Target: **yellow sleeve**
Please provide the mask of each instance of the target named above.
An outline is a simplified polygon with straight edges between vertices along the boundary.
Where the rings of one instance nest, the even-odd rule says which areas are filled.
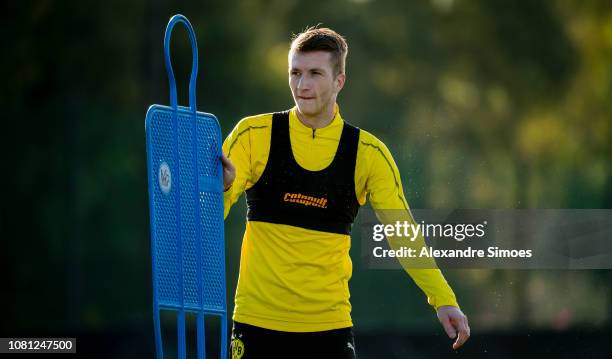
[[[365,157],[370,159],[367,170],[366,189],[370,203],[381,222],[385,224],[390,223],[392,217],[397,217],[397,212],[403,220],[415,223],[404,195],[399,171],[389,150],[381,141],[363,130],[363,134],[360,138],[360,145],[366,153]],[[454,293],[441,272],[434,262],[426,267],[431,269],[418,269],[407,260],[400,260],[401,265],[419,287],[426,295],[429,304],[436,308],[447,305],[459,307]],[[422,247],[425,243],[421,235],[413,242],[407,244],[411,246],[418,246]],[[386,238],[392,248],[406,244],[395,240],[398,238]],[[394,223],[397,218],[392,218]],[[396,213],[391,215],[388,213]]]
[[[247,133],[249,129],[248,118],[245,118],[238,123],[224,141],[222,148],[224,153],[232,162],[236,169],[236,178],[232,185],[228,190],[224,192],[224,218],[226,218],[232,205],[236,202],[244,190],[247,182],[251,178],[250,153],[250,138]]]
[[[233,184],[224,194],[224,216],[226,219],[232,205],[237,201],[245,190],[247,190],[255,184],[265,169],[270,149],[272,114],[263,114],[244,118],[235,127],[225,140],[223,144],[223,152],[232,162],[236,168],[236,178]]]

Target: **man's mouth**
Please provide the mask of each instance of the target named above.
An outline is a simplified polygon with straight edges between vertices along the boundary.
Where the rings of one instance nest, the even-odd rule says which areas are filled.
[[[298,96],[298,99],[303,100],[310,100],[314,99],[314,97],[310,97]]]

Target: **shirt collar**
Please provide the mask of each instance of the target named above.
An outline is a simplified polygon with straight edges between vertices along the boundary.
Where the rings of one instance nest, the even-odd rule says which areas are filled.
[[[307,126],[300,121],[297,115],[297,109],[295,106],[290,110],[289,119],[291,128],[300,132],[308,133],[312,133],[313,128]],[[323,134],[329,131],[335,130],[339,127],[343,126],[343,120],[341,116],[338,104],[335,104],[335,114],[333,120],[325,127],[316,129],[317,133]]]

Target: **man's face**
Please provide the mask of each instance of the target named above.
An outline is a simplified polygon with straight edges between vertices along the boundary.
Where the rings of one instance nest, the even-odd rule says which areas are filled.
[[[290,51],[289,56],[289,83],[295,103],[299,111],[306,116],[315,117],[333,108],[338,93],[344,85],[345,74],[341,74],[335,75],[332,66],[330,53],[322,51],[304,52]]]

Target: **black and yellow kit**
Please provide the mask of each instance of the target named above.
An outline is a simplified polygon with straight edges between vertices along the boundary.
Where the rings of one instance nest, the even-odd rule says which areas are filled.
[[[356,158],[359,136],[359,129],[344,123],[336,153],[332,161],[326,168],[316,171],[310,171],[303,168],[296,162],[292,152],[289,133],[289,112],[274,113],[272,118],[271,149],[265,170],[255,185],[246,191],[248,210],[247,217],[248,221],[255,221],[289,225],[314,230],[348,235],[359,208],[355,192],[354,177]]]
[[[397,168],[389,151],[383,143],[368,132],[349,125],[342,119],[337,106],[335,117],[326,127],[315,130],[304,125],[297,117],[295,108],[285,113],[259,115],[242,119],[224,141],[223,150],[236,167],[237,173],[234,183],[225,193],[225,215],[244,191],[247,195],[248,213],[242,246],[240,268],[233,318],[236,322],[276,331],[295,332],[328,331],[352,326],[348,284],[352,271],[350,255],[350,227],[359,207],[368,199],[374,209],[408,209]],[[407,272],[428,297],[428,302],[435,308],[445,305],[458,306],[453,292],[438,269],[408,269]]]

